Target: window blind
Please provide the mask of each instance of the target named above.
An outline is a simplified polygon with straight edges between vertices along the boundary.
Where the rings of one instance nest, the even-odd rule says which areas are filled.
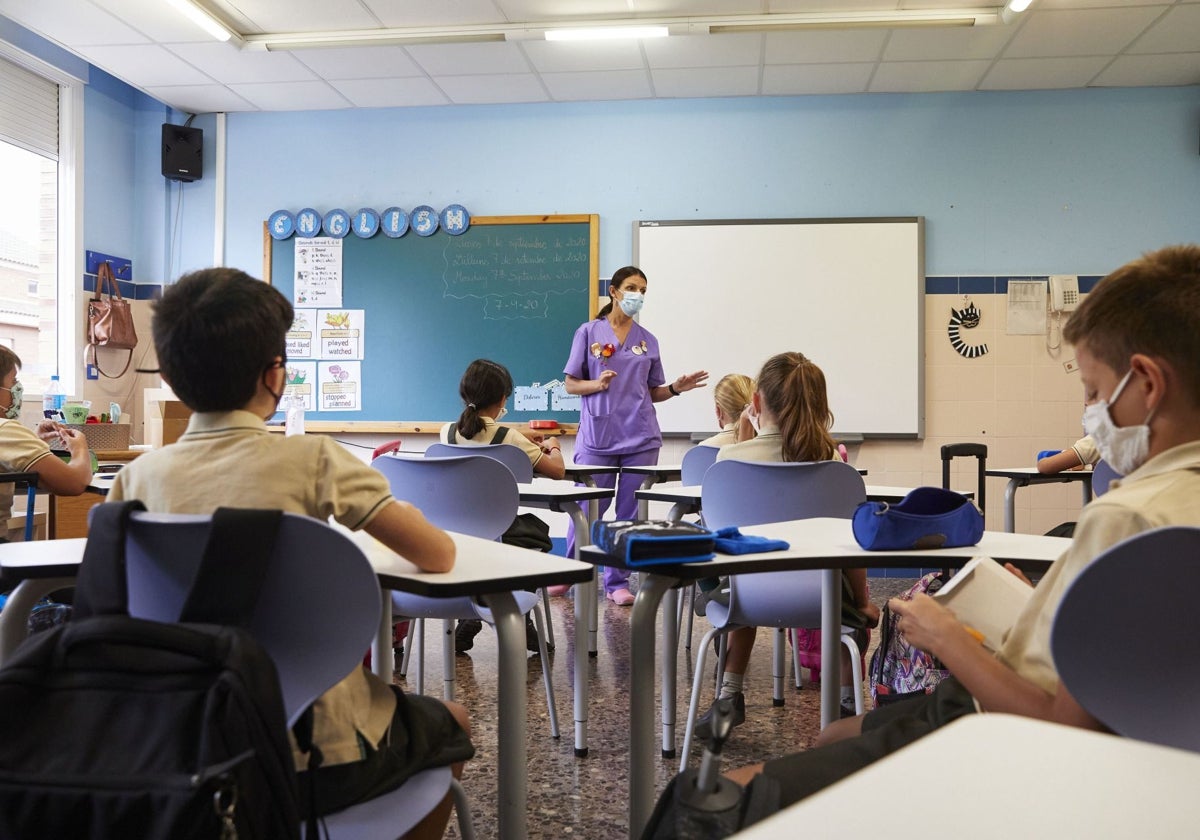
[[[56,161],[59,156],[59,84],[0,57],[0,139]]]

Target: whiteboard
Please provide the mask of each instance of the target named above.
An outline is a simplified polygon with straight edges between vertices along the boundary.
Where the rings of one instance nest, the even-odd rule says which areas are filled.
[[[768,357],[791,349],[802,352],[824,370],[837,434],[920,439],[924,433],[924,217],[899,218],[671,221],[634,222],[635,263],[647,274],[647,297],[639,321],[660,340],[667,380],[701,368],[711,373],[708,388],[656,404],[660,425],[665,433],[692,433],[716,429],[711,387],[726,373],[744,373],[754,378]]]

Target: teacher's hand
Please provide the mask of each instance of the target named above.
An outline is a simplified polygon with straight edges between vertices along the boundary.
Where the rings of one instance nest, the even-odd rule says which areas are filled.
[[[597,381],[599,386],[599,390],[606,391],[609,387],[611,381],[617,374],[615,370],[607,369],[602,371]]]
[[[705,386],[709,375],[707,371],[698,371],[681,376],[672,383],[675,391],[681,393]]]

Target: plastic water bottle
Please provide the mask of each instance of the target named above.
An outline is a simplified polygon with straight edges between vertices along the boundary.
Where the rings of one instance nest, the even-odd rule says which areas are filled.
[[[286,409],[285,436],[301,435],[305,433],[304,421],[305,413],[305,402],[304,397],[298,394],[293,394],[290,398]]]
[[[43,416],[51,416],[55,419],[62,420],[62,410],[66,400],[66,396],[58,375],[52,375],[48,386],[43,396]],[[48,415],[47,411],[53,413]]]

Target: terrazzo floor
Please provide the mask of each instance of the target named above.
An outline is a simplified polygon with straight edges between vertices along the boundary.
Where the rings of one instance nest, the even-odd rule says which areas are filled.
[[[527,822],[529,838],[622,838],[628,836],[629,609],[601,599],[597,639],[598,655],[590,661],[589,753],[584,759],[574,757],[572,713],[573,657],[573,603],[569,597],[551,598],[557,650],[550,654],[562,738],[552,740],[538,656],[531,656],[528,665],[528,803]],[[819,728],[819,689],[806,681],[800,691],[789,681],[783,707],[771,706],[770,631],[761,629],[746,680],[747,721],[735,730],[724,750],[723,767],[733,767],[809,747]],[[477,752],[464,773],[463,784],[471,804],[476,833],[479,838],[497,837],[496,710],[497,654],[495,633],[486,626],[469,652],[455,657],[456,699],[470,710]],[[441,696],[441,622],[431,622],[426,628],[425,693]],[[681,644],[677,676],[678,748],[682,747],[682,732],[692,680],[694,658]],[[890,596],[908,589],[913,580],[871,578],[871,598],[882,607]],[[657,791],[661,791],[678,769],[678,759],[657,759]],[[396,682],[407,690],[415,690],[415,672],[412,665],[407,679],[396,674]],[[703,618],[696,620],[694,647],[709,626]],[[707,688],[699,706],[702,712],[712,703],[711,688]],[[454,820],[446,836],[458,838]],[[693,746],[692,763],[699,761],[700,749]]]

